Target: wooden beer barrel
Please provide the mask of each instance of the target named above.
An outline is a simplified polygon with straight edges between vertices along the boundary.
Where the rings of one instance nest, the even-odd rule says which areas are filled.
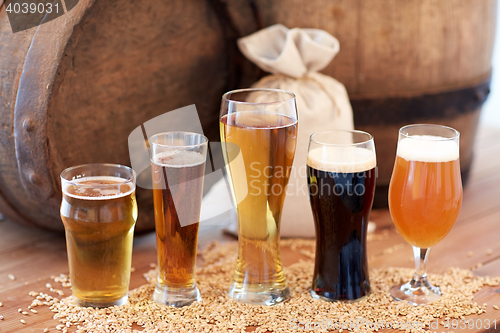
[[[218,113],[222,92],[238,87],[247,87],[264,75],[237,51],[235,40],[276,22],[291,27],[320,28],[340,39],[341,51],[324,72],[345,84],[352,102],[356,127],[375,135],[379,172],[376,206],[387,202],[387,188],[394,160],[398,128],[409,123],[439,123],[457,128],[461,133],[461,166],[466,179],[472,160],[472,149],[481,105],[488,93],[496,15],[496,0],[408,0],[353,1],[347,0],[253,0],[173,0],[169,1],[91,0],[70,1],[77,5],[61,17],[31,29],[12,33],[4,4],[0,1],[0,193],[0,212],[17,222],[62,231],[59,210],[61,196],[59,174],[66,167],[83,163],[104,162],[130,164],[126,139],[131,131],[153,117],[190,104],[196,104],[205,133],[213,141],[218,141]],[[138,188],[139,214],[137,231],[151,230],[154,226],[152,193]]]
[[[0,6],[0,115],[2,122],[0,133],[0,211],[12,220],[22,223],[60,231],[64,230],[59,215],[61,196],[59,173],[67,167],[87,163],[107,162],[130,165],[127,136],[136,128],[153,117],[187,105],[196,104],[204,132],[211,140],[219,141],[218,117],[221,95],[235,85],[236,42],[230,26],[219,17],[221,11],[208,1],[192,0],[162,1],[95,0],[80,0],[74,8],[58,18],[33,28],[15,33],[11,30],[5,6]],[[151,191],[138,188],[139,215],[136,231],[154,229],[153,201]],[[250,21],[246,34],[256,29]]]
[[[340,40],[340,52],[323,72],[346,84],[353,108],[355,126],[374,135],[378,159],[378,174],[375,207],[387,206],[387,190],[394,162],[399,128],[410,123],[431,123],[447,125],[455,128],[461,132],[460,148],[462,176],[466,180],[471,166],[474,142],[481,107],[489,92],[491,61],[496,24],[497,0],[478,1],[470,0],[416,0],[402,1],[390,0],[368,1],[320,0],[277,0],[273,1],[255,0],[253,9],[260,27],[281,23],[288,27],[316,28],[326,30]]]

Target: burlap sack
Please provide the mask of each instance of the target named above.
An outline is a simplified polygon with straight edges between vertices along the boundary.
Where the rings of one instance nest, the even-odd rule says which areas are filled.
[[[280,24],[274,25],[238,40],[238,45],[242,53],[250,60],[264,70],[273,74],[265,77],[253,85],[253,87],[282,89],[293,92],[296,96],[299,122],[297,147],[292,174],[289,181],[282,217],[281,235],[285,237],[315,237],[314,226],[308,195],[306,171],[306,163],[309,138],[314,132],[338,129],[353,130],[352,111],[345,86],[331,77],[317,72],[326,67],[339,51],[339,44],[338,40],[325,31],[317,29],[289,29]]]

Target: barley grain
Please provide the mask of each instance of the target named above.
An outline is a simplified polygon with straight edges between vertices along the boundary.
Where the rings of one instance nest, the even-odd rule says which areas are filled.
[[[130,291],[128,304],[102,309],[86,308],[78,307],[71,296],[60,300],[43,293],[34,296],[33,306],[39,302],[48,305],[60,324],[56,327],[59,331],[72,330],[79,332],[132,332],[132,324],[142,326],[144,333],[153,332],[245,332],[248,326],[253,326],[256,332],[290,332],[290,321],[312,322],[327,319],[335,320],[339,323],[353,321],[362,318],[368,321],[401,322],[419,321],[426,324],[431,320],[460,319],[471,314],[480,314],[486,312],[486,304],[480,306],[473,301],[473,294],[485,286],[499,286],[500,278],[478,277],[469,270],[450,268],[443,274],[430,274],[429,278],[434,284],[439,285],[443,294],[440,300],[417,308],[404,303],[393,301],[387,292],[391,286],[402,281],[409,280],[414,270],[407,268],[398,268],[376,269],[370,271],[372,293],[365,299],[356,303],[332,303],[313,300],[309,294],[311,276],[314,265],[313,260],[302,260],[284,268],[292,294],[291,300],[273,307],[255,306],[234,302],[226,293],[232,278],[237,252],[237,244],[233,242],[225,244],[213,243],[200,252],[203,259],[203,267],[197,269],[197,281],[203,300],[179,309],[164,306],[153,302],[152,297],[158,274],[157,268],[151,270],[143,275],[149,283]],[[302,253],[311,258],[314,252],[314,240],[282,240],[282,246],[287,246],[298,254]],[[406,332],[416,333],[425,331],[412,328]],[[358,332],[372,332],[374,329],[364,328]],[[354,329],[344,328],[343,333]]]

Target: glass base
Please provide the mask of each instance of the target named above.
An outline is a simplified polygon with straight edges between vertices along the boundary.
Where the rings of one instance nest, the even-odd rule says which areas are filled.
[[[104,302],[92,301],[80,299],[73,295],[73,298],[76,304],[83,307],[87,307],[102,308],[114,306],[120,306],[126,303],[128,299],[128,294],[123,297],[115,301],[111,302]]]
[[[310,295],[315,299],[324,301],[333,302],[353,303],[358,302],[365,299],[369,296],[369,293],[359,298],[351,300],[349,299],[336,299],[328,298],[324,296],[317,294],[312,288],[310,291]]]
[[[179,307],[187,306],[191,304],[196,301],[197,302],[201,302],[201,295],[196,285],[192,288],[175,289],[164,286],[157,285],[153,295],[153,299],[158,303],[163,304],[168,306]]]
[[[255,305],[264,305],[271,306],[285,301],[289,299],[291,295],[288,287],[285,283],[284,287],[269,286],[257,284],[255,285],[243,284],[237,283],[233,281],[230,286],[229,291],[229,296],[240,303],[245,303]]]
[[[399,301],[407,301],[411,305],[416,306],[429,303],[435,301],[439,299],[441,295],[440,289],[437,287],[432,285],[425,279],[417,286],[411,281],[400,285],[394,286],[389,291],[391,296],[395,299]]]

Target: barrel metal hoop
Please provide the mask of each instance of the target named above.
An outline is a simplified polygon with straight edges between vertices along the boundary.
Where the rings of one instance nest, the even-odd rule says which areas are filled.
[[[65,47],[72,33],[75,26],[79,23],[85,12],[95,0],[80,0],[80,9],[70,11],[57,19],[65,22],[58,22],[58,26],[65,29],[54,29],[54,24],[51,22],[39,25],[33,38],[25,60],[18,88],[14,113],[14,138],[17,163],[21,182],[28,195],[41,203],[56,205],[56,194],[54,190],[60,180],[54,178],[52,173],[47,132],[47,120],[49,103],[51,96],[51,91],[57,72],[60,59],[63,55]]]
[[[433,119],[453,118],[462,114],[476,111],[484,103],[490,91],[491,76],[488,76],[485,80],[473,86],[450,91],[443,92],[432,94],[425,94],[409,97],[383,98],[357,99],[351,99],[351,102],[353,110],[354,122],[356,126],[366,126],[411,123]]]

